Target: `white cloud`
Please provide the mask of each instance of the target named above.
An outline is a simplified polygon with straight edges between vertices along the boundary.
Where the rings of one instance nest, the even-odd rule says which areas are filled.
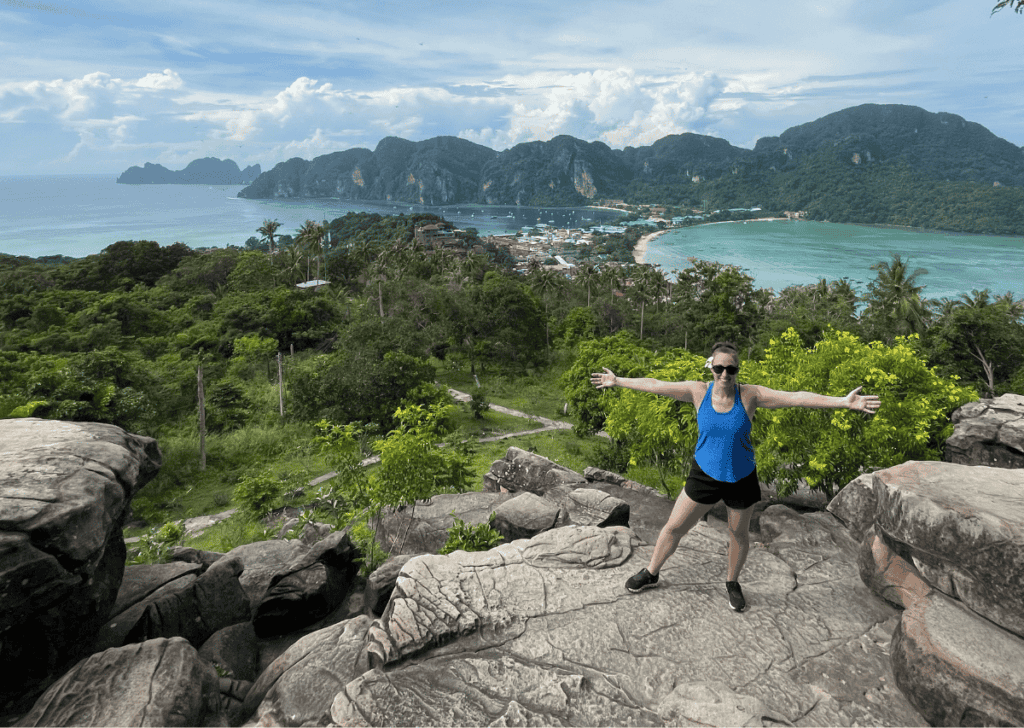
[[[500,82],[503,87],[512,86],[525,98],[513,104],[507,115],[507,125],[503,128],[464,129],[459,136],[503,150],[520,142],[549,139],[560,134],[568,134],[582,139],[603,141],[614,147],[647,145],[667,135],[701,130],[709,109],[725,88],[725,83],[712,73],[684,74],[669,77],[640,75],[631,69],[621,69],[557,75],[542,73],[521,77],[506,77]]]

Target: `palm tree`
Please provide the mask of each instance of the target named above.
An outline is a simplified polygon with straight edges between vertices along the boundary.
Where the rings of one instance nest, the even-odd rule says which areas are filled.
[[[530,285],[537,292],[545,306],[545,320],[547,347],[550,352],[548,301],[551,294],[557,294],[566,288],[566,279],[563,274],[552,269],[539,268],[535,273],[530,275]]]
[[[641,311],[640,337],[642,341],[644,325],[645,308],[648,303],[659,301],[667,288],[667,280],[663,272],[658,267],[645,265],[633,269],[632,279],[633,283],[630,297],[635,301],[639,302]]]
[[[868,304],[865,314],[866,318],[873,321],[877,331],[890,339],[896,336],[922,332],[926,328],[928,310],[920,295],[925,286],[916,284],[918,277],[927,273],[927,269],[919,268],[909,272],[909,260],[904,261],[899,254],[893,254],[892,262],[878,262],[870,268],[878,272],[876,279],[869,284]]]
[[[310,280],[310,273],[311,259],[315,256],[317,264],[317,278],[320,279],[320,264],[323,253],[326,230],[322,224],[307,219],[298,232],[297,239],[302,245],[305,251],[307,263],[306,281]]]
[[[587,291],[587,307],[589,308],[591,304],[591,291],[592,287],[598,280],[600,274],[593,264],[587,263],[578,267],[574,281],[581,286],[585,286]]]
[[[269,245],[270,256],[273,256],[275,252],[274,245],[274,238],[277,230],[280,226],[280,223],[275,220],[273,221],[265,219],[262,226],[257,228],[257,232],[261,234],[263,239],[267,241]]]

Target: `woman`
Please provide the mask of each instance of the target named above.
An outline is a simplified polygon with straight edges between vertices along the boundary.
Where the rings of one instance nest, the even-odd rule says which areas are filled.
[[[682,537],[721,499],[727,505],[729,533],[727,592],[731,609],[742,612],[746,605],[738,579],[749,549],[748,530],[754,504],[760,500],[760,490],[750,432],[756,408],[796,407],[846,409],[870,413],[878,410],[880,403],[878,396],[858,394],[861,386],[842,398],[806,392],[787,392],[756,385],[742,387],[735,381],[739,370],[738,349],[730,342],[718,342],[713,347],[707,365],[714,373],[712,383],[695,381],[665,382],[649,378],[620,378],[608,369],[591,375],[591,383],[599,389],[617,386],[671,397],[697,406],[698,441],[685,487],[678,497],[668,521],[661,531],[648,566],[626,581],[626,589],[635,593],[657,586],[660,568],[676,549]]]

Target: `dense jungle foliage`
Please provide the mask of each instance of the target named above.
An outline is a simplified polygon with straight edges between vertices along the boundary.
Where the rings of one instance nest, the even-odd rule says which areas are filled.
[[[292,237],[265,223],[257,249],[196,250],[148,241],[121,241],[86,259],[35,260],[0,255],[0,417],[38,417],[106,422],[158,438],[166,458],[160,477],[137,500],[137,514],[155,526],[172,517],[209,513],[250,500],[262,507],[319,474],[377,452],[387,461],[370,480],[354,477],[321,493],[354,504],[367,492],[386,493],[388,503],[402,503],[399,482],[411,478],[410,462],[431,468],[434,480],[464,489],[473,448],[430,459],[432,443],[465,441],[452,400],[437,380],[472,387],[473,377],[504,382],[508,392],[529,393],[516,406],[551,417],[568,401],[581,434],[604,425],[616,439],[612,445],[559,445],[579,457],[668,484],[664,473],[683,468],[686,442],[645,440],[632,429],[636,423],[661,432],[689,432],[678,414],[648,412],[626,396],[621,410],[609,409],[580,388],[580,373],[600,364],[621,368],[620,374],[704,375],[699,365],[714,340],[731,339],[740,346],[750,380],[835,394],[857,380],[883,394],[892,419],[878,418],[872,430],[855,418],[840,423],[862,433],[858,451],[826,438],[796,442],[791,433],[825,425],[832,414],[765,418],[761,437],[774,468],[833,490],[856,468],[938,455],[950,411],[968,398],[1024,390],[1024,301],[982,290],[951,301],[926,298],[925,274],[897,256],[875,266],[877,277],[864,292],[843,280],[791,287],[773,295],[738,268],[696,259],[672,281],[657,267],[582,264],[573,278],[538,265],[516,275],[502,251],[426,253],[414,240],[414,228],[437,217],[351,213],[329,223],[331,235],[312,222]],[[197,470],[197,369],[203,367],[211,476]],[[316,433],[349,426],[332,444]],[[278,362],[284,375],[284,417],[280,413]],[[302,289],[295,284],[317,277],[331,283]],[[891,434],[906,425],[914,438],[905,442]]]

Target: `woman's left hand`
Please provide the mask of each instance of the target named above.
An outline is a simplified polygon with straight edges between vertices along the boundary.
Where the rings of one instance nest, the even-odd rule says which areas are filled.
[[[847,404],[848,409],[872,414],[878,410],[880,406],[880,398],[876,395],[862,395],[858,394],[863,387],[858,387],[849,393],[845,399]]]

